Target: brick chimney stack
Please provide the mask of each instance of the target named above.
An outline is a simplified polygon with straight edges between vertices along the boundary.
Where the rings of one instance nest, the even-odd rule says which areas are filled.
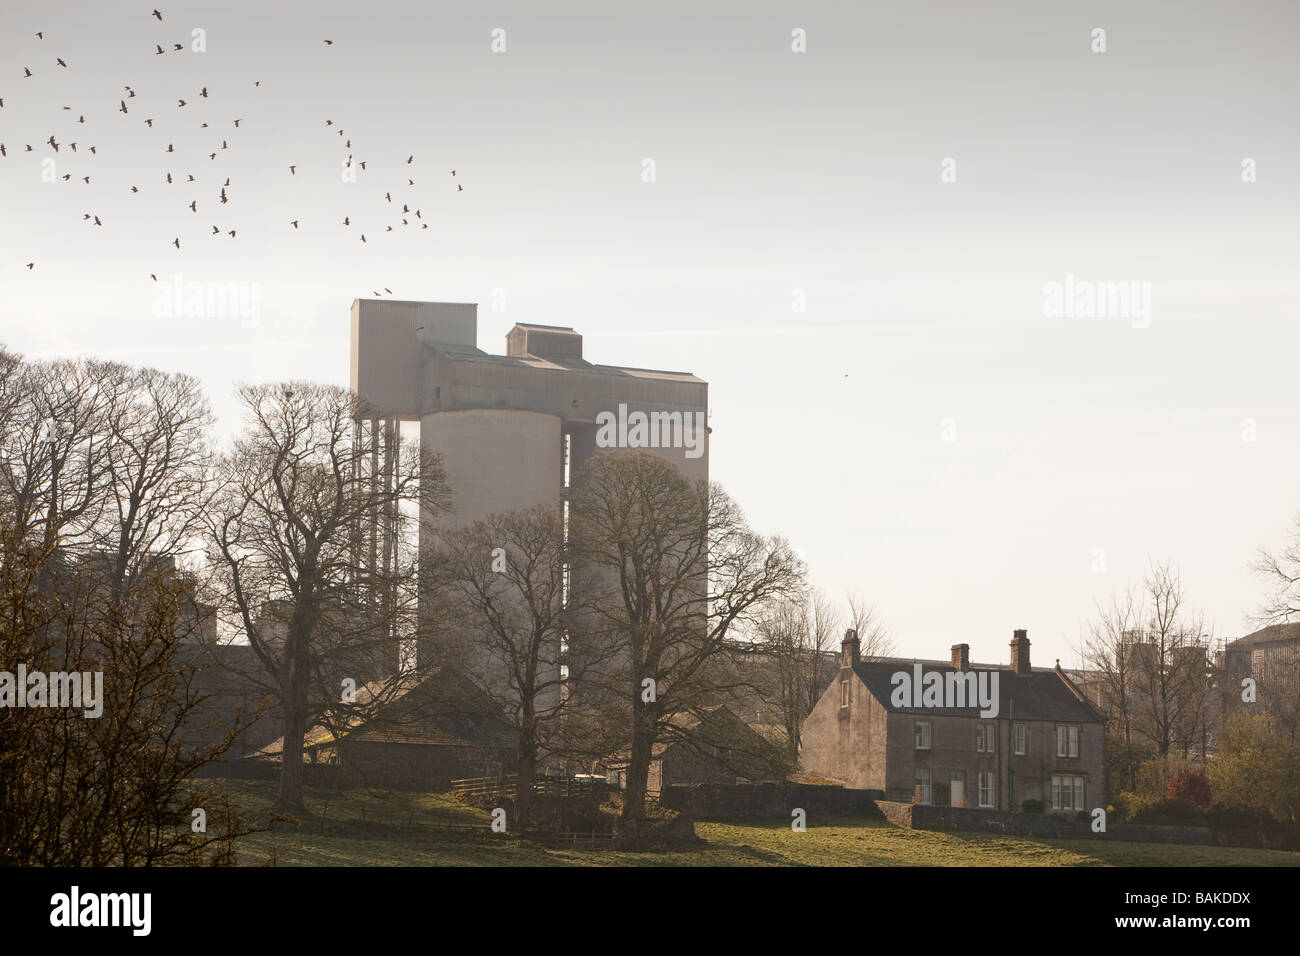
[[[842,642],[841,667],[852,667],[860,661],[860,642],[855,628],[848,628]]]
[[[951,664],[954,669],[965,672],[970,669],[969,644],[964,643],[952,645],[951,652]]]
[[[1018,629],[1013,632],[1013,639],[1010,644],[1011,652],[1011,670],[1017,674],[1031,674],[1030,655],[1030,642],[1027,637],[1027,629]]]

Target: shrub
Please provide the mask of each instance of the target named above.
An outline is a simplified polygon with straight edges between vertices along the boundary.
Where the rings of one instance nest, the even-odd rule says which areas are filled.
[[[1133,822],[1160,824],[1168,823],[1179,824],[1206,822],[1206,816],[1203,810],[1190,801],[1182,799],[1167,799],[1154,802],[1143,808],[1132,817]]]
[[[1128,791],[1122,791],[1114,797],[1114,804],[1119,821],[1132,821],[1139,815],[1156,803],[1156,798],[1145,794]]]
[[[1203,771],[1185,767],[1177,769],[1169,780],[1166,791],[1166,798],[1173,800],[1181,800],[1190,802],[1203,811],[1211,804],[1211,791],[1209,778]]]
[[[1041,799],[1030,798],[1023,801],[1022,806],[1022,811],[1027,814],[1040,814],[1044,812],[1045,804]]]

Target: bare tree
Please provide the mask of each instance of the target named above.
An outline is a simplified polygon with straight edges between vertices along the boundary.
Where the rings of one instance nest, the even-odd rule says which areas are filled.
[[[1119,595],[1112,597],[1107,605],[1098,604],[1096,620],[1091,623],[1080,653],[1085,665],[1099,676],[1102,691],[1101,704],[1107,720],[1107,780],[1127,780],[1129,790],[1136,788],[1137,767],[1141,761],[1135,749],[1134,732],[1134,683],[1132,646],[1141,629],[1142,617],[1140,597],[1136,589],[1131,587]]]
[[[1300,515],[1297,515],[1293,525],[1291,542],[1278,553],[1261,549],[1253,568],[1271,584],[1271,591],[1258,616],[1261,623],[1284,623],[1300,617]]]
[[[701,712],[720,698],[719,682],[733,669],[722,666],[735,650],[729,636],[734,627],[754,624],[768,602],[797,594],[803,585],[804,567],[784,540],[761,537],[749,529],[739,508],[718,486],[702,482],[692,486],[670,462],[644,451],[596,456],[583,467],[573,507],[573,547],[594,572],[609,582],[609,598],[601,602],[600,615],[619,642],[619,666],[612,671],[629,742],[626,794],[622,817],[630,832],[644,816],[648,773],[656,744],[674,732],[678,714]]]
[[[855,592],[850,592],[847,597],[849,626],[856,631],[860,644],[860,655],[863,660],[876,660],[890,656],[894,651],[893,641],[886,628],[880,620],[874,607]]]
[[[612,643],[606,634],[582,626],[592,621],[578,602],[591,599],[589,591],[580,596],[570,594],[568,556],[562,517],[555,507],[540,506],[526,511],[498,514],[443,534],[440,548],[431,556],[436,567],[438,619],[465,638],[468,653],[462,655],[463,666],[510,717],[518,735],[515,806],[516,826],[526,828],[531,822],[532,792],[540,761],[564,750],[564,728],[586,699],[571,692],[608,660]]]
[[[444,509],[448,493],[441,458],[417,443],[392,443],[401,453],[377,473],[374,442],[368,447],[354,426],[354,416],[376,418],[345,389],[303,382],[241,388],[240,396],[248,411],[247,428],[218,463],[218,491],[208,514],[209,558],[216,572],[213,583],[222,612],[248,640],[260,671],[246,676],[273,696],[284,716],[284,742],[277,805],[282,811],[303,813],[303,743],[308,730],[325,719],[348,721],[384,706],[412,682],[400,669],[399,647],[415,640],[418,580],[415,513],[427,519]],[[387,528],[402,547],[384,549],[384,560],[369,559],[359,543],[364,529]],[[349,698],[347,680],[354,686],[373,681],[366,694]]]
[[[757,632],[763,652],[772,662],[775,672],[774,694],[781,716],[788,759],[796,761],[801,748],[802,727],[806,718],[815,706],[830,678],[828,656],[833,650],[839,616],[832,603],[819,591],[809,590],[787,600],[775,602],[758,622]]]

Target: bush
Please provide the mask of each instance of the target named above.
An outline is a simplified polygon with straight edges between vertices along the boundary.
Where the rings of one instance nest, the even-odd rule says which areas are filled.
[[[1190,801],[1182,799],[1166,799],[1151,803],[1136,813],[1132,818],[1132,822],[1155,824],[1197,824],[1206,822],[1206,816],[1203,810]]]
[[[1190,802],[1203,811],[1211,804],[1211,791],[1209,778],[1203,771],[1185,767],[1177,769],[1168,781],[1165,797],[1172,800],[1181,800]]]
[[[1157,802],[1156,797],[1130,791],[1122,791],[1114,797],[1114,803],[1117,819],[1121,821],[1130,822]]]
[[[1040,799],[1029,798],[1022,802],[1022,811],[1027,814],[1043,814],[1045,807],[1044,802]]]

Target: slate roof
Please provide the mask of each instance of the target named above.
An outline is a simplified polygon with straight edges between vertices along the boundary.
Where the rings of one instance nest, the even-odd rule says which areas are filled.
[[[1063,674],[1053,669],[1034,669],[1028,674],[1017,674],[1008,668],[973,665],[970,671],[997,673],[999,687],[998,718],[1009,718],[1014,714],[1015,719],[1077,722],[1081,723],[1102,722],[1103,718],[1092,706],[1075,695]],[[860,662],[854,666],[854,671],[877,701],[890,713],[979,718],[980,707],[955,708],[937,707],[894,707],[890,700],[895,686],[891,676],[900,670],[914,675],[914,665],[920,663],[924,673],[937,672],[945,675],[956,672],[950,663],[915,661],[911,659],[887,659],[878,661]]]
[[[1263,628],[1229,643],[1228,647],[1239,646],[1249,646],[1257,644],[1300,639],[1300,621],[1291,623],[1275,624]]]

